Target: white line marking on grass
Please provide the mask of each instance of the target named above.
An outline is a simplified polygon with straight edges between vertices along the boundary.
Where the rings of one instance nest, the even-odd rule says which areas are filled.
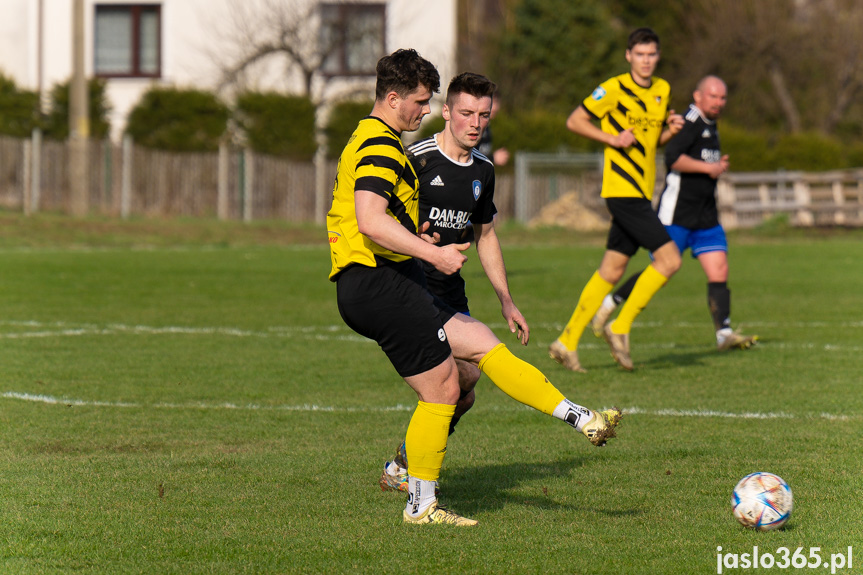
[[[251,404],[192,402],[183,404],[171,403],[146,404],[140,403],[85,400],[22,392],[8,391],[0,394],[3,398],[44,404],[93,407],[179,409],[269,411],[344,413],[369,413],[412,412],[415,406],[409,405],[348,407],[311,404],[293,405],[267,405]],[[824,413],[801,416],[785,412],[746,412],[738,413],[723,411],[701,409],[697,410],[661,409],[646,409],[635,406],[623,408],[624,415],[645,415],[661,417],[714,418],[733,419],[825,419],[833,421],[845,421],[861,419],[861,416]],[[506,407],[482,408],[478,410],[502,411],[509,412],[530,409],[519,404]]]
[[[318,326],[281,326],[269,327],[262,331],[248,330],[232,327],[146,326],[142,325],[109,324],[102,326],[91,324],[71,324],[64,322],[45,323],[36,321],[0,321],[0,326],[8,326],[20,328],[39,328],[31,332],[25,329],[13,332],[0,332],[0,339],[16,339],[128,334],[133,335],[216,335],[236,337],[255,337],[259,338],[278,337],[290,338],[301,337],[323,341],[371,342],[371,340],[356,334],[345,326],[332,325]]]
[[[164,335],[221,336],[247,338],[265,338],[276,337],[322,341],[340,341],[369,344],[373,341],[355,333],[345,325],[291,326],[271,326],[258,330],[252,330],[222,326],[201,327],[187,326],[162,326],[130,325],[114,323],[103,325],[83,323],[78,324],[66,322],[42,322],[31,320],[0,320],[0,325],[18,329],[0,332],[0,339],[16,339],[118,335]],[[775,349],[818,349],[831,352],[863,352],[863,346],[826,343],[818,345],[806,342],[783,342],[779,341],[761,345]],[[672,342],[658,343],[640,343],[639,348],[668,350],[698,348],[711,344],[706,339],[703,345]],[[579,346],[583,349],[605,349],[605,344],[600,340],[592,341],[588,338]],[[500,330],[508,329],[507,324],[493,323],[489,327]],[[548,343],[536,339],[534,345],[544,348]],[[554,325],[540,325],[533,330],[545,327],[557,329]],[[842,325],[849,326],[863,322],[850,322]],[[675,323],[677,327],[689,325],[684,323]]]

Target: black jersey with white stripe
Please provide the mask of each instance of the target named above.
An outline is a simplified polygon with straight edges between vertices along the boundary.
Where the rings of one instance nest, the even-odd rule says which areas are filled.
[[[407,150],[408,157],[417,174],[419,182],[419,226],[429,221],[430,227],[426,233],[440,235],[440,245],[462,242],[469,224],[489,224],[497,211],[493,201],[495,180],[493,163],[484,155],[473,148],[468,162],[459,162],[445,155],[437,144],[436,135],[411,144]],[[449,275],[443,274],[428,263],[423,262],[428,288],[449,305],[461,312],[468,312],[464,281],[459,272]]]
[[[496,211],[493,201],[495,180],[493,163],[474,148],[468,162],[459,162],[446,156],[437,145],[436,135],[411,144],[406,151],[419,180],[419,226],[428,221],[431,225],[427,233],[440,233],[440,246],[459,242],[469,223],[478,224],[490,223]]]
[[[670,140],[665,149],[665,163],[668,170],[665,188],[662,193],[658,208],[658,216],[664,225],[676,225],[692,229],[704,229],[714,227],[719,224],[715,193],[717,181],[706,174],[698,173],[684,173],[672,171],[671,167],[681,155],[687,155],[695,159],[707,162],[719,162],[721,158],[719,137],[716,122],[706,118],[695,105],[691,105],[686,114],[683,128]]]

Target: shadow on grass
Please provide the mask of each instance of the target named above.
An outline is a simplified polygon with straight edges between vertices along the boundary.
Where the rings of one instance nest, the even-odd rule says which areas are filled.
[[[640,366],[652,370],[665,369],[671,367],[682,367],[707,365],[711,361],[729,356],[735,356],[746,353],[758,353],[759,345],[763,345],[763,340],[759,339],[759,343],[747,350],[735,349],[724,351],[718,351],[714,346],[692,347],[676,347],[667,353],[653,357],[643,362],[635,361],[636,369]]]
[[[521,461],[460,468],[445,472],[441,479],[441,501],[445,504],[451,503],[459,512],[469,516],[479,511],[485,512],[502,508],[509,505],[519,505],[548,510],[563,510],[594,513],[609,516],[633,516],[641,514],[643,510],[636,508],[617,508],[599,507],[591,503],[596,500],[589,495],[594,488],[595,477],[593,470],[583,479],[578,477],[577,470],[595,460],[588,457],[573,457],[556,461],[527,462]],[[563,493],[559,487],[549,487],[542,484],[542,480],[548,479],[550,484],[559,486],[560,478],[565,478],[574,488]],[[576,502],[562,501],[571,498],[576,495]],[[529,483],[538,486],[534,488],[525,486]]]

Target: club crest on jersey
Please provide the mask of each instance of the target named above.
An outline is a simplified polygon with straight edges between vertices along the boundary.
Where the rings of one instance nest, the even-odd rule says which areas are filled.
[[[482,192],[482,183],[478,180],[474,180],[472,183],[473,196],[475,200],[478,200]]]
[[[607,94],[606,90],[602,87],[600,86],[595,89],[591,95],[591,97],[595,100],[600,100]]]

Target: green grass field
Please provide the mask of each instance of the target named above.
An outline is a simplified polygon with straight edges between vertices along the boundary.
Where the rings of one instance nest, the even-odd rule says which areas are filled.
[[[597,450],[566,425],[514,402],[482,378],[476,405],[452,436],[440,483],[445,504],[481,522],[477,529],[402,525],[403,496],[378,489],[379,470],[403,435],[416,399],[374,344],[351,333],[338,316],[322,229],[193,222],[81,222],[48,215],[30,219],[0,214],[0,574],[411,573],[717,573],[717,554],[773,553],[779,562],[783,547],[809,556],[815,546],[823,561],[854,546],[853,574],[863,571],[863,392],[862,232],[730,234],[734,324],[761,335],[761,344],[748,352],[715,353],[702,271],[687,255],[683,268],[641,315],[632,332],[634,373],[619,371],[601,340],[586,332],[580,354],[588,374],[570,374],[545,354],[602,255],[601,237],[502,228],[512,292],[531,325],[531,345],[522,349],[504,327],[496,300],[473,251],[465,272],[474,315],[490,324],[519,356],[535,364],[572,400],[593,407],[619,405],[627,411],[618,439]],[[795,495],[795,513],[784,529],[767,533],[747,532],[731,516],[729,493],[740,478],[756,469],[777,473],[788,481]]]

